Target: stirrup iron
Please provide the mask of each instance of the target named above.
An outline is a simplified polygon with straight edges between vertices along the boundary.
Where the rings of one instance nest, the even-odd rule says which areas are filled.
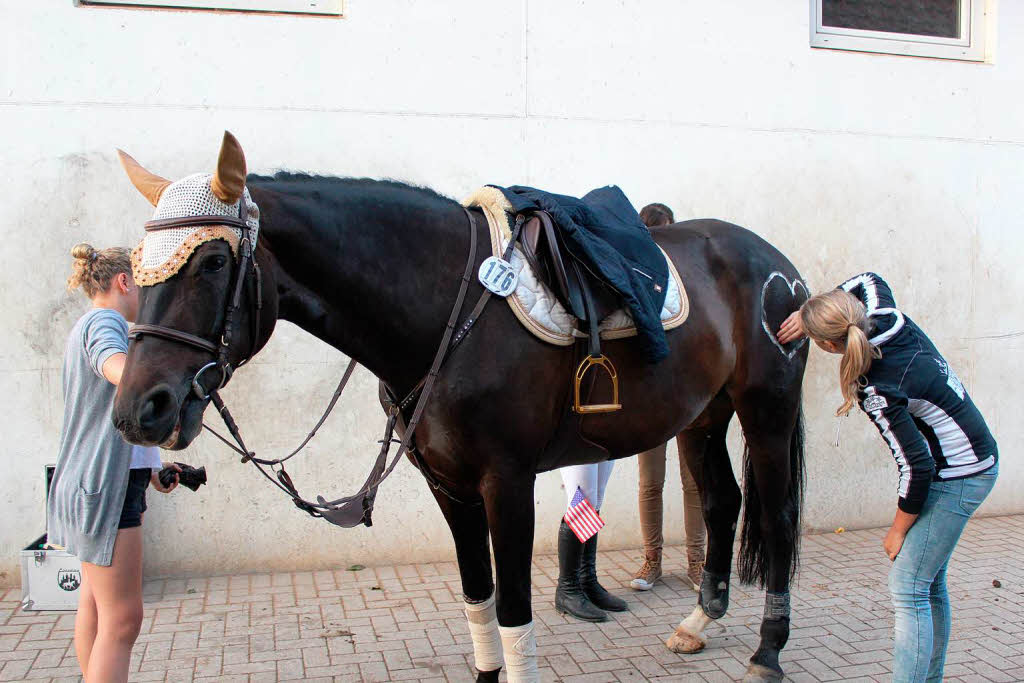
[[[590,414],[614,412],[620,410],[622,406],[619,401],[619,385],[617,373],[614,365],[607,356],[601,354],[596,356],[588,354],[580,363],[575,374],[574,385],[574,398],[573,411],[579,414]],[[593,367],[599,367],[603,368],[611,380],[613,393],[612,403],[602,404],[582,404],[580,394],[581,383],[586,373]]]

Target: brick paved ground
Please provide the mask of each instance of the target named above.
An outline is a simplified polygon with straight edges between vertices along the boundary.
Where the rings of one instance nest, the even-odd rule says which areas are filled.
[[[145,584],[146,616],[132,662],[132,681],[229,681],[470,680],[471,645],[463,615],[456,565],[443,563],[364,569],[157,580]],[[631,611],[603,625],[583,624],[560,616],[551,607],[557,566],[554,556],[537,557],[534,568],[535,608],[542,675],[545,681],[694,680],[724,681],[739,678],[754,647],[763,598],[759,592],[734,586],[730,613],[709,630],[712,645],[703,653],[686,657],[671,654],[662,644],[680,618],[692,610],[695,596],[677,577],[682,574],[683,549],[667,549],[668,578],[649,594],[616,590],[629,599]],[[803,567],[793,597],[793,632],[782,658],[791,680],[887,680],[892,622],[884,581],[887,563],[880,553],[881,530],[805,536]],[[947,671],[950,680],[1024,681],[1024,516],[972,520],[948,572],[955,611]],[[20,612],[20,591],[11,589],[0,600],[0,680],[78,681],[72,642],[73,614]],[[599,564],[607,586],[620,587],[636,566],[636,552],[603,552]]]

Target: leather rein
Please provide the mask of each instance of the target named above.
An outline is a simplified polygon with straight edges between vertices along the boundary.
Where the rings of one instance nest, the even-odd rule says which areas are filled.
[[[145,224],[146,232],[184,227],[224,225],[242,230],[230,298],[226,302],[224,323],[218,343],[174,328],[152,324],[136,324],[129,333],[130,340],[136,341],[147,335],[161,338],[190,346],[210,354],[215,359],[201,367],[192,378],[192,391],[197,399],[214,403],[235,444],[204,423],[203,427],[241,456],[241,462],[252,462],[263,476],[288,495],[299,509],[342,527],[354,527],[361,523],[369,527],[377,488],[392,472],[403,455],[410,451],[414,456],[414,462],[431,485],[449,495],[431,474],[413,444],[413,435],[423,413],[441,367],[450,353],[465,337],[478,318],[491,295],[486,288],[473,310],[456,333],[455,328],[462,310],[476,261],[478,236],[472,214],[463,207],[470,226],[470,250],[457,297],[429,372],[402,401],[391,400],[387,408],[388,416],[380,450],[369,477],[355,494],[329,501],[318,495],[315,502],[302,498],[282,464],[299,453],[312,439],[335,407],[355,368],[357,362],[351,358],[324,413],[299,446],[286,456],[276,459],[261,459],[246,447],[238,427],[219,393],[235,371],[228,357],[237,328],[242,292],[251,271],[255,289],[252,317],[253,327],[249,352],[236,366],[244,365],[254,355],[262,306],[262,280],[245,220],[246,202],[244,196],[239,200],[239,218],[207,215],[150,221]],[[221,374],[218,385],[210,389],[203,385],[204,375],[211,370],[219,370]],[[408,424],[402,424],[402,411],[419,395]],[[396,426],[404,426],[404,435],[399,441],[393,435]],[[399,448],[388,464],[388,455],[392,444],[398,442]]]

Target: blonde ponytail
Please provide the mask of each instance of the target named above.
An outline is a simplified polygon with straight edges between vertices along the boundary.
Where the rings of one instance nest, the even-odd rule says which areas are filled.
[[[837,415],[847,415],[856,402],[860,379],[870,369],[872,359],[882,357],[877,348],[871,345],[867,336],[868,322],[864,307],[856,297],[842,290],[835,290],[809,298],[801,308],[801,323],[806,335],[818,342],[831,342],[843,350],[840,366],[840,388],[845,402],[836,411]]]
[[[877,357],[879,351],[870,345],[867,335],[861,328],[854,324],[850,324],[847,329],[845,348],[840,364],[840,386],[844,401],[842,405],[837,411],[836,415],[845,415],[849,413],[856,401],[860,377],[866,373],[871,365],[873,357]]]
[[[72,248],[71,253],[73,259],[71,276],[67,279],[67,289],[71,291],[81,286],[87,298],[93,299],[96,295],[108,290],[113,279],[120,273],[131,275],[130,253],[126,248],[116,247],[97,250],[87,243],[79,243]]]

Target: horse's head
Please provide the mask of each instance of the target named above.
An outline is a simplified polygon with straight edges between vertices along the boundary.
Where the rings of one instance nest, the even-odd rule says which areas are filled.
[[[158,444],[171,449],[185,448],[199,433],[210,392],[219,388],[230,378],[231,369],[246,361],[269,337],[277,310],[258,311],[261,274],[252,262],[259,231],[259,210],[245,186],[246,172],[244,155],[237,140],[226,131],[215,174],[193,174],[172,183],[146,170],[127,154],[119,151],[120,160],[135,187],[156,207],[152,220],[146,223],[146,236],[132,254],[133,275],[141,290],[140,309],[112,414],[115,424],[128,441],[143,444]]]

